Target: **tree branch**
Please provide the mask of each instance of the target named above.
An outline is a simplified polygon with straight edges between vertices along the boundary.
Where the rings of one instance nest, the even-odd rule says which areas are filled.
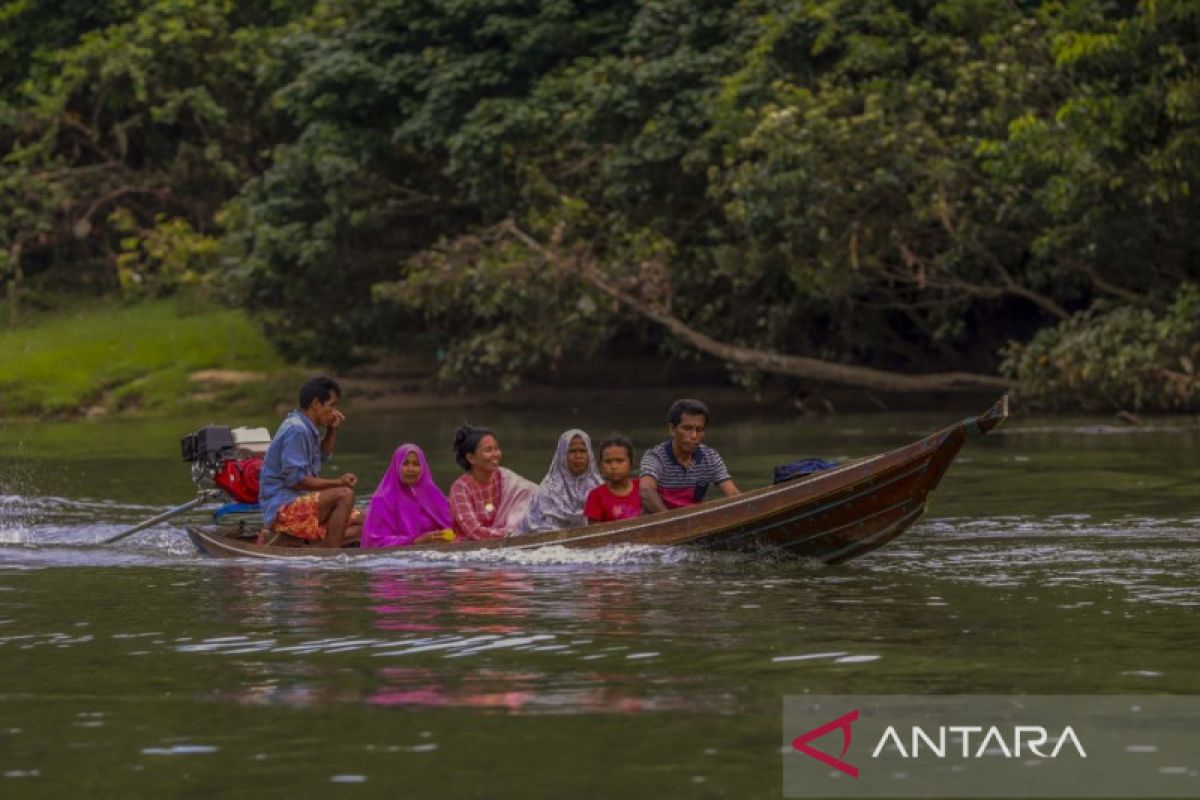
[[[692,328],[666,309],[657,308],[619,288],[593,264],[574,260],[574,271],[568,258],[547,248],[516,225],[511,219],[498,227],[520,241],[552,265],[566,272],[575,272],[589,284],[641,316],[657,323],[691,346],[736,367],[867,389],[898,392],[951,391],[1012,388],[1011,382],[1000,377],[962,372],[937,373],[913,375],[838,363],[728,344],[714,339]]]
[[[166,190],[135,186],[120,186],[95,199],[77,221],[77,223],[85,220],[90,224],[91,217],[97,212],[100,207],[121,197],[131,194],[147,194],[158,197],[161,201]]]
[[[1112,283],[1100,275],[1092,266],[1068,257],[1061,257],[1060,261],[1072,269],[1086,275],[1096,289],[1100,291],[1126,301],[1137,306],[1143,306],[1152,305],[1150,298]]]
[[[914,274],[907,274],[899,270],[883,270],[893,278],[915,285],[921,290],[937,288],[961,291],[972,296],[994,298],[1010,295],[1022,298],[1060,320],[1067,320],[1071,315],[1052,299],[1036,292],[1016,282],[1011,275],[993,255],[985,253],[985,259],[1001,275],[1002,286],[991,286],[972,283],[956,278],[945,278],[932,275],[925,269],[923,261],[909,248],[902,241],[899,246],[903,260]]]

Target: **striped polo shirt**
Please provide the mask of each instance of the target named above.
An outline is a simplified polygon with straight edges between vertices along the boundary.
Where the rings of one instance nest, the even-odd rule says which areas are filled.
[[[703,500],[709,484],[718,484],[732,477],[716,450],[701,444],[693,455],[692,463],[685,469],[676,458],[671,446],[672,442],[668,440],[646,451],[642,456],[639,475],[656,479],[658,492],[667,508],[677,508],[698,503]]]

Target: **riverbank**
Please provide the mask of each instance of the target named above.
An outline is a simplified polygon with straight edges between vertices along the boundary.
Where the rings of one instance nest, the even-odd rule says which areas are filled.
[[[436,379],[436,361],[416,353],[342,370],[286,362],[243,311],[199,305],[185,299],[161,299],[134,304],[98,300],[29,320],[20,327],[0,330],[0,419],[174,418],[207,414],[218,408],[226,416],[278,416],[293,405],[296,388],[311,374],[331,374],[344,385],[346,407],[351,413],[451,409],[592,408],[624,403],[634,396],[640,408],[664,408],[680,394],[699,394],[723,414],[761,411],[820,416],[840,413],[932,410],[974,413],[996,399],[985,393],[884,394],[832,386],[807,389],[788,379],[764,378],[753,391],[732,382],[724,365],[711,359],[665,360],[652,353],[629,353],[572,364],[509,391],[450,389]]]
[[[766,381],[754,393],[732,383],[723,365],[712,361],[663,361],[650,353],[569,366],[539,383],[528,383],[510,391],[450,390],[436,381],[434,361],[413,354],[337,372],[321,366],[290,364],[278,354],[244,313],[173,298],[130,305],[114,301],[96,301],[30,319],[21,326],[0,331],[0,418],[62,419],[182,415],[217,408],[233,413],[283,411],[292,405],[296,387],[310,374],[329,372],[344,384],[348,409],[370,411],[481,407],[588,406],[613,402],[612,398],[635,389],[643,403],[665,405],[685,387],[703,390],[704,397],[726,408],[761,407],[816,414],[863,410],[910,410],[920,408],[977,408],[985,398],[950,395],[943,397],[883,396],[833,388],[811,395],[784,381]]]
[[[70,309],[31,317],[19,327],[0,330],[0,418],[65,420],[107,417],[178,417],[217,408],[229,413],[281,413],[294,404],[295,389],[311,374],[330,373],[343,383],[349,410],[378,411],[561,403],[568,395],[579,403],[597,402],[595,391],[546,386],[524,386],[512,391],[449,391],[434,379],[435,362],[419,357],[395,358],[338,372],[319,365],[288,364],[264,337],[247,315],[235,310],[198,306],[181,299],[162,299],[134,304],[106,301],[82,303]],[[749,396],[731,386],[727,393],[744,403]],[[634,365],[630,372],[645,375],[645,365]],[[618,388],[641,379],[631,374]]]
[[[289,366],[261,336],[244,314],[233,310],[196,306],[182,300],[164,299],[129,305],[114,301],[96,301],[65,311],[34,317],[21,326],[0,331],[0,416],[62,419],[116,415],[171,415],[213,405],[248,407],[270,404],[305,371]]]

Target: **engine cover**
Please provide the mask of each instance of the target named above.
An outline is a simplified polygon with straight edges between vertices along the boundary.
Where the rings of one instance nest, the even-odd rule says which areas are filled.
[[[182,438],[181,443],[182,459],[188,462],[203,462],[209,464],[216,464],[224,457],[225,451],[232,450],[235,444],[235,439],[229,426],[207,425]]]

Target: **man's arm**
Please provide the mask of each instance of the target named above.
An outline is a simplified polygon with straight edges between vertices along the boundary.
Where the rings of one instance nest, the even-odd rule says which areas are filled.
[[[336,479],[325,479],[314,476],[306,476],[289,488],[299,491],[322,491],[327,489],[343,487],[353,488],[356,484],[357,478],[353,473],[346,473]]]
[[[643,508],[648,513],[656,513],[668,510],[660,496],[657,490],[657,479],[643,475],[639,479],[639,492]]]
[[[280,471],[283,484],[294,491],[318,492],[343,486],[353,488],[358,480],[354,474],[346,473],[335,479],[323,479],[315,475],[308,474],[311,468],[307,447],[299,435],[289,434],[279,443],[281,448],[280,459],[281,466]]]
[[[321,449],[325,457],[328,458],[332,455],[336,442],[337,430],[346,417],[341,411],[333,410],[334,419],[328,427],[324,436],[321,441]]]
[[[736,486],[729,471],[719,453],[715,449],[708,448],[707,451],[715,462],[716,473],[714,482],[718,488],[722,491],[725,496],[733,496],[741,493]]]
[[[726,496],[732,496],[740,494],[740,490],[737,488],[732,479],[727,479],[716,484],[717,486]]]
[[[344,473],[339,477],[332,479],[307,474],[312,467],[308,461],[308,454],[304,441],[292,434],[283,444],[283,451],[280,456],[282,467],[283,485],[295,492],[323,492],[327,489],[335,489],[345,486],[353,489],[359,478],[353,473]],[[323,452],[325,444],[321,443]]]

